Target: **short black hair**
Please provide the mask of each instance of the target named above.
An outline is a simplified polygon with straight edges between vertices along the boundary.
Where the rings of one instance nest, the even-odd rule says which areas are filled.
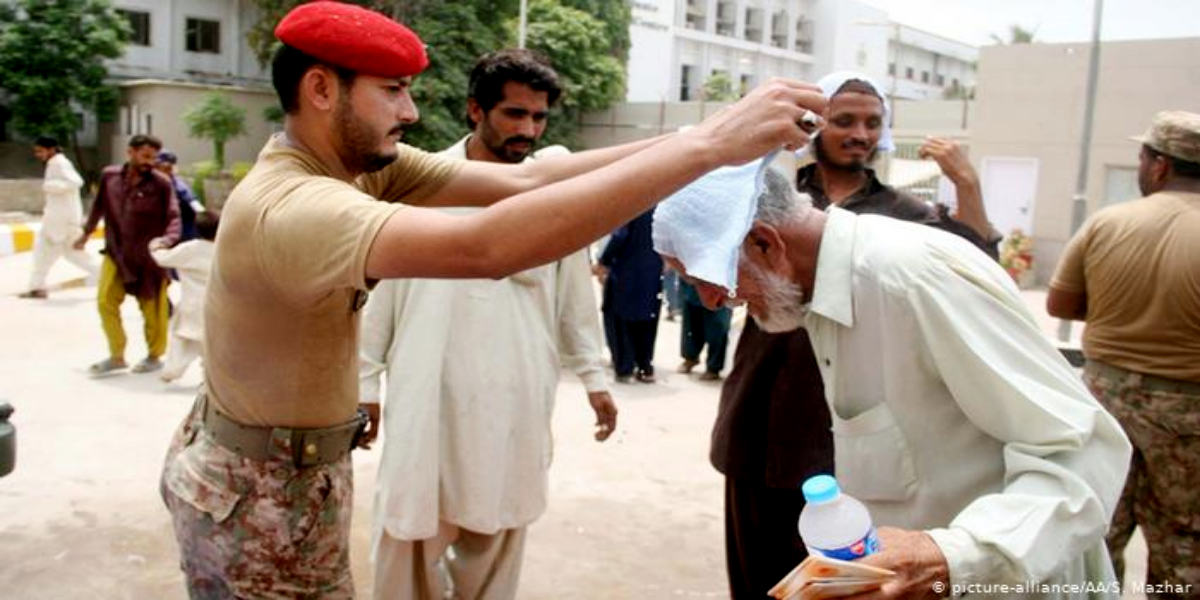
[[[467,96],[475,101],[485,113],[489,111],[503,99],[503,90],[506,82],[515,82],[527,85],[533,90],[547,93],[548,105],[553,106],[562,94],[562,87],[558,75],[548,58],[536,51],[527,49],[505,49],[486,54],[477,61],[470,75]],[[468,126],[472,128],[476,125],[468,115],[466,119]]]
[[[35,146],[50,149],[58,150],[61,148],[56,138],[48,136],[39,136],[35,141]]]
[[[305,73],[312,67],[321,65],[331,69],[337,74],[341,86],[345,89],[352,87],[357,75],[354,71],[330,65],[295,48],[282,43],[274,54],[271,65],[272,82],[280,101],[281,106],[286,114],[295,114],[299,109],[299,84]]]
[[[1172,174],[1181,178],[1196,179],[1200,179],[1200,163],[1184,160],[1164,153],[1148,145],[1144,145],[1146,152],[1153,158],[1162,157],[1168,161],[1171,166]]]
[[[151,135],[143,134],[138,134],[131,137],[128,143],[128,148],[140,148],[148,145],[156,150],[161,150],[163,146],[162,142],[158,138]]]
[[[211,241],[215,239],[219,225],[220,215],[218,211],[212,210],[206,210],[205,212],[197,212],[194,223],[197,234],[200,238]]]

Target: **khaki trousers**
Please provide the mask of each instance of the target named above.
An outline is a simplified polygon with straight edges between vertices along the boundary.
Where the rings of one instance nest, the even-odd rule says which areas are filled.
[[[472,532],[441,521],[435,538],[413,541],[396,539],[384,532],[380,537],[373,554],[375,558],[374,600],[441,600],[448,597],[457,600],[513,600],[516,596],[526,533],[526,528],[504,529],[493,535]]]

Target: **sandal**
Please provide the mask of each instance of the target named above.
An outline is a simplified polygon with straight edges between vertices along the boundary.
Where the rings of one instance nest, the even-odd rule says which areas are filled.
[[[163,369],[164,363],[156,357],[146,357],[132,368],[132,373],[147,373]]]
[[[111,374],[129,367],[123,360],[118,360],[111,358],[107,358],[90,366],[88,369],[89,375],[93,377],[99,377]]]

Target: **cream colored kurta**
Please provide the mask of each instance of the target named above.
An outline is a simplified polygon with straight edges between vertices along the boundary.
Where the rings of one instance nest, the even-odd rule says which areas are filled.
[[[392,537],[409,541],[434,537],[439,520],[485,535],[530,524],[545,511],[552,449],[551,420],[561,363],[578,374],[588,391],[605,390],[598,315],[586,250],[559,261],[500,280],[392,280],[381,282],[372,293],[362,316],[360,388],[363,401],[380,400],[380,374],[388,374],[383,421],[385,439],[376,490],[374,536],[385,530]],[[465,160],[465,139],[442,154]]]
[[[179,302],[172,320],[172,332],[176,335],[191,340],[203,342],[204,330],[204,300],[215,244],[210,241],[198,238],[178,244],[172,248],[152,250],[151,255],[156,263],[165,268],[174,268],[178,274],[182,288]]]
[[[67,245],[74,242],[82,232],[82,209],[79,193],[84,181],[67,157],[61,153],[57,153],[46,162],[42,187],[44,193],[45,203],[43,211],[42,226],[40,233],[48,242]]]
[[[832,207],[820,246],[815,287],[805,323],[822,373],[832,415],[837,476],[845,491],[866,503],[877,525],[928,530],[947,558],[953,584],[1046,582],[1110,586],[1115,579],[1103,537],[1125,480],[1131,446],[1114,419],[1104,411],[1034,323],[1010,278],[993,261],[959,238],[925,227],[876,216],[860,216]],[[1047,596],[1080,596],[1084,593],[1047,593],[1051,587],[1032,590]]]

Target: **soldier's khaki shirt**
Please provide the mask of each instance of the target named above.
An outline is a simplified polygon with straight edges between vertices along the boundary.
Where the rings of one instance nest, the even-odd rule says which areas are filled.
[[[252,170],[232,193],[223,211],[205,304],[205,383],[211,403],[233,419],[247,425],[304,428],[332,426],[352,419],[358,402],[356,292],[368,290],[365,267],[371,243],[387,219],[405,203],[416,204],[431,196],[455,175],[461,163],[399,144],[400,157],[386,169],[361,178],[353,185],[333,178],[315,157],[285,144],[278,135],[267,142]]]
[[[1068,244],[1050,286],[1072,293],[1085,293],[1087,298],[1086,328],[1083,335],[1083,349],[1086,357],[1136,372],[1177,380],[1200,382],[1200,193],[1164,192],[1107,208],[1092,216]]]

